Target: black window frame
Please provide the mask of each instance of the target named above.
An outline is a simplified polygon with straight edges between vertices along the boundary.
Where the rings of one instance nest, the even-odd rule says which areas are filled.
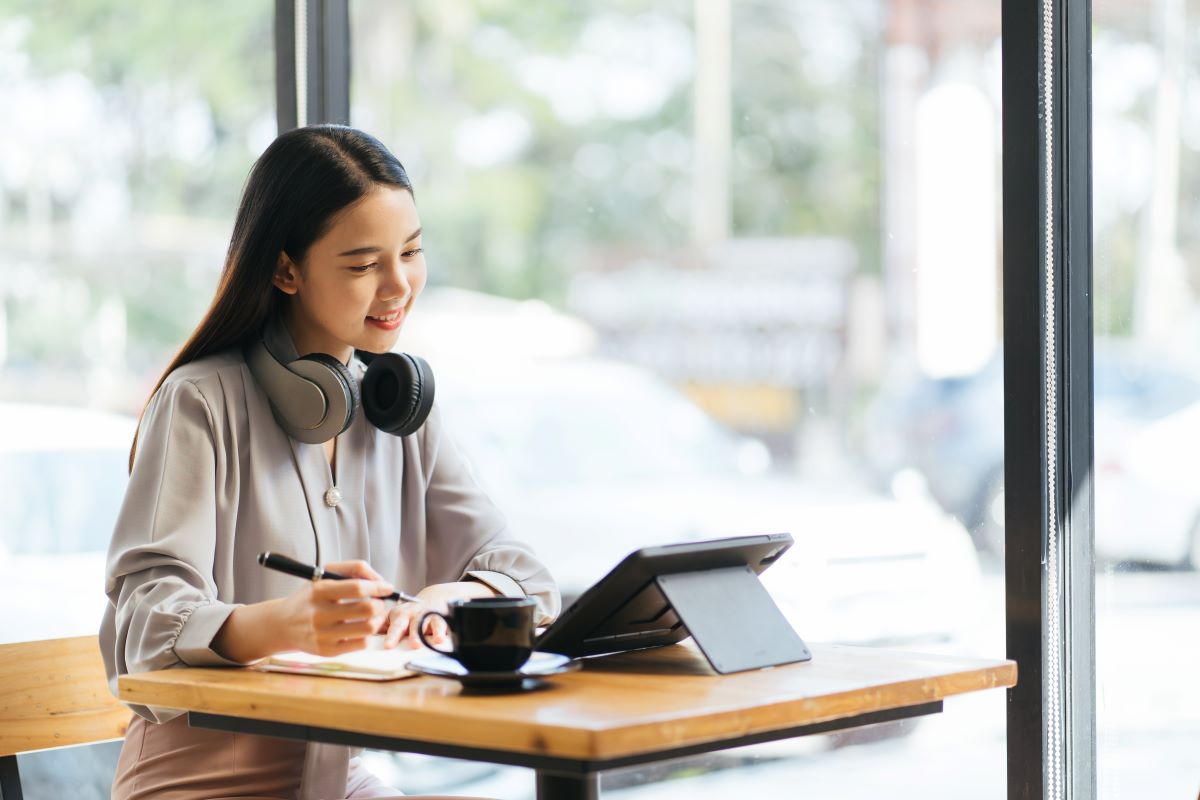
[[[1096,797],[1094,582],[1093,381],[1091,114],[1091,0],[1002,0],[1003,240],[1006,610],[1007,652],[1018,664],[1018,684],[1008,693],[1007,720],[1008,797],[1012,800]],[[1059,614],[1059,639],[1052,638],[1049,613]],[[1048,386],[1058,387],[1057,402],[1049,403]],[[1052,521],[1057,534],[1052,552],[1050,532]],[[1051,576],[1059,589],[1051,596]]]
[[[349,0],[275,0],[275,14],[276,110],[278,131],[282,133],[302,125],[324,123],[349,124],[350,59]],[[300,107],[298,89],[302,84],[305,88],[304,118],[300,119]],[[304,45],[303,52],[304,58],[297,61],[297,27]]]

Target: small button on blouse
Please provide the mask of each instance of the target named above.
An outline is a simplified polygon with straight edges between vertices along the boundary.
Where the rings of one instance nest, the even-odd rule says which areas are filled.
[[[326,491],[324,495],[324,500],[327,506],[331,508],[335,507],[342,501],[342,494],[336,485]]]

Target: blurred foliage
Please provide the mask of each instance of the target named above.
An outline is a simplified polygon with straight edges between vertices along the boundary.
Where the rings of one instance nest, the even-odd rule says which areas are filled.
[[[157,365],[187,337],[208,304],[221,266],[223,249],[250,164],[275,133],[273,3],[268,0],[207,0],[203,3],[96,0],[0,0],[0,79],[25,97],[45,98],[41,107],[27,108],[7,143],[41,166],[48,161],[68,178],[48,182],[38,174],[21,180],[0,170],[0,240],[6,263],[3,290],[11,332],[7,356],[9,363],[68,366],[83,361],[90,312],[107,299],[119,297],[126,317],[129,361],[135,366]],[[34,302],[49,259],[54,280],[72,285],[83,300],[71,306],[71,332],[63,336],[64,304]],[[100,185],[109,193],[89,196]]]
[[[734,136],[733,217],[735,234],[768,236],[825,235],[846,238],[856,244],[862,267],[871,273],[879,270],[880,186],[880,137],[879,52],[883,7],[877,3],[820,4],[775,2],[734,5]],[[835,41],[817,49],[815,38],[826,32],[837,35]],[[838,70],[834,71],[827,50],[840,46]]]
[[[353,0],[353,121],[387,141],[412,172],[427,227],[432,280],[513,296],[560,300],[573,273],[653,258],[690,266],[694,163],[695,20],[693,0],[582,0],[568,4],[519,0]],[[44,363],[77,361],[81,343],[61,337],[57,309],[30,301],[46,263],[80,301],[81,314],[113,295],[125,302],[132,359],[159,359],[186,336],[208,303],[247,168],[274,134],[273,7],[269,0],[208,0],[202,3],[101,0],[0,0],[0,96],[17,97],[15,123],[0,135],[0,238],[7,269],[0,281],[10,332],[7,360]],[[757,0],[731,3],[731,223],[734,236],[835,236],[853,242],[864,271],[880,271],[880,57],[886,4],[878,0]],[[1100,64],[1120,73],[1122,106],[1096,107],[1098,138],[1114,122],[1125,126],[1117,150],[1135,156],[1150,149],[1161,41],[1144,14],[1101,20],[1095,35]],[[1097,213],[1098,331],[1130,334],[1136,279],[1144,245],[1144,186],[1122,173],[1125,185],[1097,194],[1097,205],[1116,203],[1112,214]],[[1200,205],[1186,201],[1200,188],[1200,129],[1194,99],[1200,39],[1189,37],[1185,62],[1177,242],[1194,286],[1200,285]],[[98,208],[112,212],[100,230],[75,230]],[[38,165],[24,185],[4,168],[22,161]],[[119,183],[114,195],[84,196],[104,181]],[[164,218],[174,222],[157,239],[145,233]]]
[[[537,5],[519,0],[354,0],[352,120],[387,141],[410,169],[427,228],[433,280],[513,296],[560,299],[573,272],[647,257],[690,258],[695,39],[691,0],[609,0]],[[74,135],[46,144],[47,157],[68,159],[77,181],[49,189],[50,251],[40,250],[24,230],[40,219],[38,186],[1,185],[0,232],[14,269],[8,284],[9,362],[68,363],[81,345],[62,336],[55,313],[27,304],[12,282],[36,283],[37,265],[49,257],[59,279],[84,286],[82,313],[114,293],[125,302],[131,363],[153,363],[184,340],[205,308],[215,285],[223,246],[249,166],[274,133],[273,4],[264,0],[123,3],[112,0],[0,0],[0,38],[25,60],[11,75],[41,93],[58,86],[67,105],[97,106],[80,117]],[[866,269],[878,269],[878,1],[863,0],[832,6],[813,0],[733,3],[731,216],[734,235],[832,235],[852,240]],[[88,213],[82,189],[115,176],[123,216],[104,230],[81,238],[70,229]],[[144,233],[163,217],[174,221],[165,242]],[[82,75],[85,99],[68,93]]]
[[[423,0],[400,4],[384,0],[359,0],[353,4],[354,68],[352,119],[386,140],[413,174],[428,238],[433,279],[501,294],[559,299],[574,271],[687,249],[691,239],[694,58],[693,3],[680,0],[613,0],[537,5],[517,0]],[[789,2],[733,3],[731,216],[734,235],[830,235],[853,241],[867,269],[878,270],[879,200],[877,57],[881,8],[879,2]],[[526,122],[514,149],[490,163],[473,163],[463,152],[474,122],[500,116]],[[834,72],[817,52],[823,31],[846,45]]]
[[[1138,261],[1138,244],[1136,219],[1121,219],[1101,232],[1096,238],[1093,263],[1095,284],[1098,290],[1093,293],[1093,315],[1095,331],[1097,335],[1129,337],[1133,334],[1133,312],[1136,279],[1135,268]]]
[[[23,49],[30,59],[32,78],[52,78],[67,73],[81,73],[90,81],[113,119],[133,122],[133,133],[145,135],[129,151],[128,175],[136,209],[149,212],[212,215],[231,219],[248,167],[255,156],[246,131],[265,116],[274,117],[273,3],[268,0],[206,0],[202,3],[172,2],[115,2],[111,0],[0,0],[0,25],[20,22],[24,30]],[[198,99],[211,117],[212,139],[201,159],[182,159],[148,135],[161,130],[163,119]]]
[[[1118,0],[1096,3],[1093,42],[1094,286],[1096,335],[1137,336],[1139,326],[1136,313],[1139,284],[1148,277],[1153,225],[1151,217],[1157,157],[1167,141],[1178,147],[1176,164],[1164,168],[1174,172],[1179,190],[1168,213],[1174,223],[1170,245],[1182,260],[1192,299],[1200,295],[1200,204],[1194,201],[1200,194],[1200,57],[1200,37],[1191,34],[1199,8],[1194,1],[1180,6],[1157,4],[1151,9]],[[1180,55],[1181,82],[1166,80],[1166,32],[1163,26],[1165,8],[1189,26]],[[1170,110],[1160,116],[1158,106],[1160,100],[1179,105],[1177,118]]]

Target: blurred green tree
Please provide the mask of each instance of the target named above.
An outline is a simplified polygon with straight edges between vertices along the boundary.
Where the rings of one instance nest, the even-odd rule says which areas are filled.
[[[8,364],[37,364],[41,368],[77,366],[88,359],[89,314],[106,299],[116,297],[124,311],[128,362],[137,370],[159,366],[192,329],[213,293],[240,191],[251,162],[275,133],[273,5],[269,0],[214,0],[202,3],[118,2],[111,0],[0,0],[1,92],[35,103],[15,106],[16,122],[0,138],[34,163],[25,173],[0,171],[0,248],[8,268],[0,292],[8,311]],[[56,283],[85,287],[82,301],[71,307],[37,301],[38,292],[53,292]],[[69,309],[72,315],[72,334],[64,335],[61,319]]]
[[[354,5],[352,118],[386,140],[415,175],[423,215],[431,231],[430,258],[435,280],[502,294],[559,300],[575,270],[615,265],[646,255],[687,249],[693,172],[694,37],[691,2],[634,0],[535,5],[514,0],[425,0],[401,5],[384,0],[358,0]],[[878,55],[881,3],[830,4],[806,1],[733,3],[731,223],[733,235],[838,236],[854,242],[867,269],[878,269],[879,233]]]

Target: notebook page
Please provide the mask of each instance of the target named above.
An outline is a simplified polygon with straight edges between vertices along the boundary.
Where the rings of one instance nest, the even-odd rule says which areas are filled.
[[[292,651],[274,654],[259,664],[258,668],[270,671],[290,672],[365,679],[391,679],[416,674],[406,667],[413,656],[429,652],[426,648],[412,649],[405,644],[392,649],[385,649],[375,646],[334,656],[322,656],[300,651]]]

